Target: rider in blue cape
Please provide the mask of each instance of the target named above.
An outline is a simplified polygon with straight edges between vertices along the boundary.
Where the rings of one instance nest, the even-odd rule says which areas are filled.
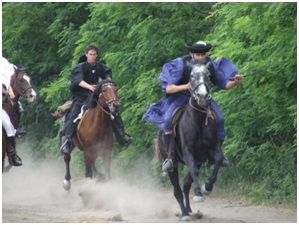
[[[187,63],[195,64],[195,61],[200,61],[209,66],[209,70],[211,74],[211,82],[220,89],[230,89],[241,83],[243,75],[237,74],[238,70],[234,64],[229,59],[222,57],[215,61],[205,54],[210,51],[213,45],[200,41],[191,46],[187,46],[190,55],[179,57],[165,64],[159,77],[162,83],[162,90],[166,92],[166,95],[159,101],[150,105],[150,107],[143,116],[144,120],[154,123],[159,129],[164,131],[164,140],[166,149],[169,149],[172,132],[171,118],[176,108],[185,106],[188,102],[190,98],[189,86],[189,81],[191,70],[187,65]],[[226,132],[224,126],[224,117],[219,107],[212,97],[208,103],[216,113],[218,118],[218,123],[217,132],[219,141],[222,145],[226,135]],[[173,167],[177,166],[176,152],[173,147],[171,150],[171,160],[166,159],[162,167],[162,171],[167,172],[172,171]],[[229,166],[229,161],[225,158],[222,163],[222,166]],[[229,78],[234,78],[234,81],[229,81]]]

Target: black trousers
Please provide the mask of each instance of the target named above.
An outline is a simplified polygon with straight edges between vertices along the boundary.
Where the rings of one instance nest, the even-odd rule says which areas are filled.
[[[70,110],[66,116],[65,119],[65,124],[63,129],[62,132],[67,138],[69,138],[71,137],[73,132],[76,125],[73,121],[77,118],[81,111],[81,109],[85,102],[74,99],[72,104]]]

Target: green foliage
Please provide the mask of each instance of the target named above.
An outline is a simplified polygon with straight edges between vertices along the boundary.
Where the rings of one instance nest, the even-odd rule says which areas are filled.
[[[100,60],[106,63],[113,70],[113,78],[118,86],[118,93],[122,102],[121,112],[127,132],[135,138],[133,142],[127,149],[122,149],[116,145],[113,155],[118,169],[132,174],[142,164],[149,171],[143,179],[152,179],[165,185],[170,185],[167,177],[161,177],[160,172],[161,165],[154,157],[152,150],[152,141],[157,135],[157,127],[142,120],[142,116],[151,104],[158,101],[164,94],[161,90],[161,84],[158,78],[164,63],[174,58],[188,54],[185,46],[202,39],[215,45],[209,55],[215,59],[221,56],[231,59],[237,66],[242,74],[252,74],[244,78],[242,85],[228,91],[213,91],[213,97],[219,105],[226,119],[227,138],[224,144],[224,152],[233,165],[219,174],[218,185],[228,185],[232,181],[242,194],[248,195],[254,201],[259,202],[265,199],[275,202],[292,202],[296,201],[297,165],[297,100],[297,7],[296,3],[272,2],[213,3],[209,2],[118,2],[111,3],[59,2],[36,3],[32,2],[4,3],[2,10],[2,40],[3,55],[19,67],[26,66],[33,79],[33,85],[38,94],[37,103],[26,105],[21,119],[28,132],[28,137],[36,147],[36,158],[49,154],[58,157],[58,144],[57,135],[61,121],[52,119],[50,112],[71,98],[69,88],[69,78],[71,70],[85,50],[86,46],[92,44],[98,46],[100,53]],[[84,169],[81,151],[73,151],[72,166],[80,174]],[[212,168],[206,165],[201,173],[205,180]],[[180,175],[185,174],[187,168],[180,168]],[[139,172],[135,179],[142,177]]]
[[[250,195],[255,200],[263,198],[274,199],[278,202],[280,197],[290,200],[294,199],[296,187],[297,165],[296,166],[297,145],[296,141],[297,111],[296,95],[297,91],[296,46],[297,39],[296,32],[296,3],[223,3],[211,18],[222,24],[214,27],[214,32],[209,35],[209,39],[218,45],[213,56],[225,56],[235,62],[243,74],[252,74],[244,78],[243,85],[225,93],[221,92],[215,93],[214,97],[222,109],[226,118],[226,127],[228,131],[228,136],[225,147],[225,153],[246,173],[254,178],[256,183],[254,188]],[[281,190],[288,190],[283,195]]]

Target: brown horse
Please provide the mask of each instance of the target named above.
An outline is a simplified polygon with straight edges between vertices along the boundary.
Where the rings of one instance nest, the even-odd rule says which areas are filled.
[[[99,84],[87,103],[88,109],[84,114],[72,139],[74,144],[72,147],[78,147],[84,154],[84,158],[86,170],[85,176],[88,177],[106,181],[110,179],[111,154],[113,145],[113,137],[112,126],[113,114],[119,114],[120,102],[118,97],[116,84],[110,80],[104,80]],[[71,156],[64,153],[64,159],[66,166],[66,172],[63,184],[65,190],[70,190],[71,184],[70,165]],[[95,167],[95,162],[98,156],[102,157],[104,165],[104,174],[99,173]]]
[[[7,87],[2,86],[2,95],[3,101],[2,106],[9,116],[13,125],[15,129],[17,129],[19,125],[19,106],[18,101],[21,96],[31,103],[31,102],[35,101],[36,97],[36,93],[32,87],[31,84],[31,77],[30,77],[25,69],[16,69],[14,74],[11,78],[11,86],[13,90],[15,97],[15,98],[11,100],[7,98],[7,94],[5,94]],[[7,150],[7,138],[5,130],[2,127],[2,173],[3,171],[8,172],[12,165],[8,165],[8,166],[4,168],[4,163]]]

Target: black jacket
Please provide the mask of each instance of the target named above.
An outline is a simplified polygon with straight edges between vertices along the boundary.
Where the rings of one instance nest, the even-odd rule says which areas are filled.
[[[89,84],[93,85],[98,84],[99,78],[103,80],[108,78],[112,79],[112,70],[108,67],[106,66],[102,63],[96,62],[96,66],[93,66],[87,62],[84,62],[77,64],[73,69],[71,73],[71,85],[70,87],[73,98],[78,98],[82,100],[86,99],[88,96],[90,92],[90,90],[80,87],[79,84],[82,80]]]

